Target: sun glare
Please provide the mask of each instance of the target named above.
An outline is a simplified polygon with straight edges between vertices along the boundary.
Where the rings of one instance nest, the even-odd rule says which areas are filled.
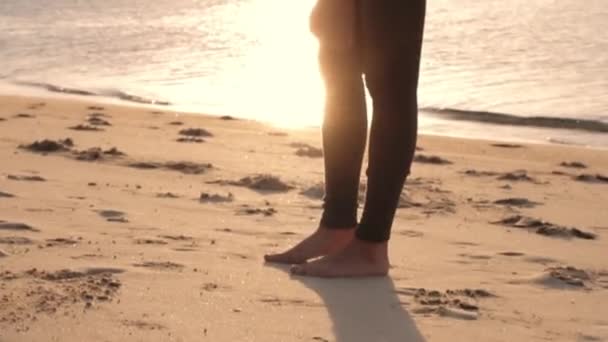
[[[241,93],[235,96],[241,99],[243,104],[255,107],[257,117],[283,127],[296,127],[310,125],[317,125],[321,122],[324,91],[317,65],[318,44],[308,29],[309,14],[314,4],[312,0],[291,2],[282,0],[249,1],[245,6],[251,7],[243,11],[239,20],[240,30],[255,38],[254,48],[246,52],[247,62],[241,66],[238,77],[245,82]],[[243,108],[243,112],[251,112],[251,108]]]

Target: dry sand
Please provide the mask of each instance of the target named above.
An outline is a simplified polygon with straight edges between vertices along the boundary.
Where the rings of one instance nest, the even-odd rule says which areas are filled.
[[[290,277],[285,268],[263,265],[264,252],[285,249],[316,227],[320,211],[323,174],[319,131],[278,129],[255,122],[67,100],[0,96],[0,341],[341,341],[608,341],[608,203],[608,151],[573,147],[496,144],[492,142],[422,136],[416,162],[404,192],[391,243],[391,277],[379,279],[330,280]]]

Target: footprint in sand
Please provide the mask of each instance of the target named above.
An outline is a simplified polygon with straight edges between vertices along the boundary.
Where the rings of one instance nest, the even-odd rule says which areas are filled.
[[[160,235],[157,237],[169,240],[178,241],[193,241],[194,239],[194,237],[181,235]]]
[[[169,170],[176,171],[186,174],[193,174],[195,175],[202,174],[213,168],[213,165],[210,163],[204,163],[182,162],[168,162],[164,164],[164,168]]]
[[[438,214],[454,214],[456,211],[456,204],[449,195],[452,192],[440,188],[441,181],[434,179],[414,178],[409,180],[408,185],[408,191],[401,193],[399,201],[398,208],[413,208],[420,209],[422,213],[427,215]],[[423,198],[425,199],[423,201],[419,200]]]
[[[23,231],[38,232],[41,231],[33,227],[23,223],[9,222],[1,220],[0,221],[0,231]]]
[[[325,194],[324,190],[324,184],[322,183],[318,183],[316,184],[311,186],[301,191],[300,194],[311,199],[317,200],[321,200],[323,199]]]
[[[167,261],[167,262],[145,261],[144,262],[133,264],[133,266],[138,267],[148,268],[156,270],[166,271],[177,270],[182,270],[184,267],[184,265]]]
[[[232,257],[237,258],[242,260],[246,260],[251,259],[249,256],[241,253],[237,253],[233,252],[231,253],[227,253],[227,255],[222,256],[222,259],[231,259]]]
[[[173,122],[169,122],[168,125],[179,126],[181,126],[185,124],[181,121],[171,121]]]
[[[462,253],[458,256],[464,257],[475,260],[491,260],[492,258],[493,257],[488,255],[474,254]]]
[[[202,192],[199,197],[199,202],[202,203],[226,203],[233,202],[234,200],[234,196],[231,192],[226,195],[216,194],[212,194],[204,192]]]
[[[595,184],[608,184],[608,176],[606,176],[599,174],[583,174],[573,177],[576,181]]]
[[[589,290],[600,288],[608,288],[608,272],[604,271],[594,271],[582,269],[570,266],[561,266],[559,267],[552,267],[545,269],[542,274],[526,279],[519,279],[508,282],[511,284],[531,284],[540,286],[551,289],[570,290],[580,289]]]
[[[259,175],[248,176],[236,181],[220,180],[207,182],[207,184],[212,184],[227,185],[245,187],[249,188],[249,189],[263,193],[272,192],[287,192],[295,188],[294,187],[284,182],[278,177],[270,175],[264,174],[257,174]]]
[[[19,148],[27,150],[31,152],[44,154],[69,151],[74,145],[72,138],[67,138],[62,140],[55,140],[45,139],[37,141],[27,145],[20,145]]]
[[[474,320],[478,319],[480,310],[479,304],[479,300],[497,297],[489,291],[482,289],[468,289],[440,291],[421,288],[401,288],[395,291],[399,295],[404,295],[409,297],[413,297],[418,307],[411,311],[416,314],[430,315],[434,314],[446,317],[468,320]]]
[[[203,143],[207,141],[203,139],[195,137],[182,137],[177,139],[174,141],[181,143]]]
[[[428,216],[438,214],[445,215],[456,214],[456,204],[450,199],[446,197],[440,197],[436,198],[430,198],[428,202],[424,203],[411,202],[407,204],[410,206],[403,206],[404,204],[402,201],[399,208],[403,208],[414,207],[422,209],[422,213]]]
[[[305,148],[299,148],[295,153],[296,156],[302,157],[315,158],[319,158],[323,157],[323,152],[321,149],[313,147],[307,147]]]
[[[34,244],[35,241],[26,237],[14,236],[9,236],[7,237],[0,237],[0,244],[11,245],[29,245]]]
[[[99,215],[106,219],[108,222],[125,223],[129,222],[127,218],[125,213],[120,211],[114,210],[98,210],[100,211],[96,211]]]
[[[501,173],[493,171],[480,171],[473,169],[463,170],[462,173],[468,176],[477,177],[497,177],[498,180],[505,181],[524,182],[528,182],[536,184],[543,184],[532,177],[529,176],[526,170],[518,170],[511,172]]]
[[[70,258],[75,260],[88,259],[99,259],[104,258],[104,255],[100,254],[96,254],[89,253],[85,254],[75,256],[71,256]]]
[[[167,193],[159,193],[155,196],[159,198],[164,198],[175,199],[180,198],[180,196],[176,194],[169,192],[165,192]]]
[[[8,193],[0,191],[0,198],[14,198],[15,196],[15,195]]]
[[[201,286],[201,290],[205,291],[206,292],[212,292],[220,290],[227,290],[231,289],[227,286],[220,285],[216,283],[210,282],[208,283],[206,283]]]
[[[471,247],[481,246],[479,245],[481,244],[471,242],[463,241],[454,241],[456,242],[452,242],[452,244],[460,246]]]
[[[46,180],[45,178],[38,176],[32,176],[12,175],[8,174],[10,175],[7,175],[7,179],[15,181],[21,181],[40,182],[45,182]]]
[[[101,106],[91,106],[87,107],[88,110],[97,111],[101,111],[105,110],[105,108]]]
[[[525,255],[524,253],[518,252],[514,252],[509,251],[505,252],[501,252],[497,254],[499,255],[511,257],[520,257]]]
[[[91,118],[110,118],[113,116],[100,112],[94,112],[87,115]]]
[[[606,341],[604,338],[597,336],[589,334],[584,333],[580,333],[579,332],[577,341],[586,342],[602,342]]]
[[[404,230],[400,231],[397,231],[397,234],[408,237],[413,238],[420,238],[424,236],[424,233],[418,231],[410,230]]]
[[[468,169],[461,172],[462,173],[468,176],[477,177],[491,177],[499,175],[499,173],[498,172],[490,171],[481,171],[473,169]]]
[[[25,210],[28,212],[39,212],[37,213],[44,212],[49,213],[54,212],[54,210],[49,208],[26,208]]]
[[[500,175],[497,179],[499,180],[510,181],[524,182],[539,183],[539,182],[530,176],[528,175],[526,170],[516,170],[516,171],[504,173]]]
[[[559,262],[555,259],[547,257],[539,256],[528,256],[523,259],[526,261],[531,263],[542,264],[542,265],[555,264]]]
[[[92,276],[105,276],[124,273],[125,269],[106,267],[89,267],[75,270],[68,269],[64,269],[52,272],[43,271],[39,271],[35,269],[26,272],[27,274],[35,276],[42,279],[53,281],[59,281],[73,279],[80,279]],[[120,282],[108,285],[116,288],[120,287]]]
[[[561,162],[559,166],[566,168],[582,169],[586,169],[588,166],[585,164],[581,162],[575,161],[571,161],[573,162]]]
[[[19,113],[15,115],[12,117],[17,118],[22,118],[31,119],[36,118],[36,116],[28,113]]]
[[[19,273],[13,273],[9,271],[0,274],[0,279],[15,283],[12,288],[19,289],[17,293],[13,292],[9,293],[2,298],[3,303],[0,307],[0,321],[13,320],[22,324],[37,320],[36,315],[43,314],[53,315],[59,313],[72,315],[82,311],[82,305],[89,310],[95,304],[99,304],[110,301],[116,297],[122,284],[115,276],[124,270],[108,268],[88,268],[80,270],[71,270],[67,269],[56,271],[49,271],[33,269]]]
[[[274,216],[277,212],[277,210],[271,207],[265,208],[259,208],[251,207],[247,204],[243,205],[236,211],[237,215],[261,215],[267,217]]]
[[[323,153],[322,149],[318,148],[315,147],[305,143],[293,143],[289,145],[289,146],[296,149],[295,155],[300,157],[319,158],[323,157]]]
[[[256,237],[261,236],[266,234],[266,232],[256,231],[237,230],[230,228],[217,228],[219,229],[215,229],[215,231],[225,233],[235,234],[245,236],[252,236]]]
[[[446,165],[453,164],[452,162],[448,160],[438,156],[429,156],[422,154],[416,154],[413,160],[415,162],[429,164],[442,165]]]
[[[415,201],[413,199],[412,200],[408,194],[404,192],[400,196],[398,204],[398,209],[410,208],[414,208],[423,207],[423,204]]]
[[[280,298],[278,297],[268,297],[266,298],[259,299],[259,302],[266,304],[269,304],[275,306],[289,306],[310,307],[324,307],[323,304],[301,299]]]
[[[330,342],[330,340],[319,336],[316,336],[312,338],[313,341],[326,342]]]
[[[132,241],[136,244],[141,245],[166,245],[169,243],[163,240],[147,238],[139,238]]]
[[[504,198],[506,199],[501,199],[494,201],[494,205],[495,204],[506,206],[524,208],[533,208],[537,206],[542,204],[542,203],[529,200],[526,198]]]
[[[213,137],[212,133],[204,129],[200,128],[186,128],[188,129],[183,129],[179,131],[179,135],[180,135],[188,137],[196,137],[200,138],[207,137]]]
[[[592,280],[592,276],[590,272],[572,267],[568,266],[569,267],[555,267],[547,269],[544,275],[539,278],[537,282],[547,287],[561,287],[565,285],[576,287],[587,287]]]
[[[120,322],[125,326],[127,327],[136,328],[142,330],[154,331],[157,330],[163,330],[167,329],[167,327],[159,323],[151,322],[140,320],[124,320]]]
[[[126,154],[115,147],[109,148],[111,149],[104,150],[98,147],[94,147],[86,150],[78,151],[73,151],[73,155],[76,160],[83,161],[98,161],[105,160],[109,158],[119,158],[125,156]]]
[[[501,148],[509,148],[514,149],[519,148],[523,148],[523,146],[518,144],[504,143],[493,143],[495,144],[491,144],[491,146]]]
[[[31,110],[39,109],[46,106],[46,103],[44,102],[36,102],[38,103],[34,103],[29,106],[28,105],[28,109],[33,109]]]
[[[4,257],[8,257],[9,255],[9,253],[4,251],[1,248],[0,250],[0,258]]]
[[[108,127],[113,125],[108,121],[104,119],[102,119],[102,115],[94,115],[92,113],[86,121],[91,125],[94,126],[104,126]]]
[[[77,125],[68,127],[68,129],[78,131],[84,131],[99,132],[104,131],[103,129],[96,126],[89,125],[83,124],[79,124]]]
[[[468,198],[465,200],[475,208],[480,210],[484,210],[489,209],[494,207],[489,200],[480,199]]]
[[[128,168],[129,167],[146,170],[163,169],[180,172],[185,174],[194,175],[202,174],[213,168],[213,165],[209,163],[178,162],[165,162],[161,163],[157,162],[135,162],[127,164]]]
[[[45,242],[45,247],[70,246],[76,246],[80,241],[75,239],[67,238],[55,238],[53,239],[46,239]]]
[[[497,221],[491,222],[493,224],[501,225],[509,227],[524,229],[545,236],[559,238],[578,238],[588,240],[592,240],[597,238],[596,234],[588,232],[575,228],[566,227],[554,224],[553,223],[533,218],[520,215],[513,215]]]
[[[171,250],[179,252],[195,252],[200,250],[200,248],[194,247],[174,247],[176,248],[172,248]]]

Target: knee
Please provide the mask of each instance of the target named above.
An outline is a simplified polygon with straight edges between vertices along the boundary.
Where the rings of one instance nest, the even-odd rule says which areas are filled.
[[[401,60],[385,60],[380,62],[374,63],[366,68],[365,75],[365,81],[371,95],[391,94],[392,93],[402,96],[411,95],[415,95],[418,85],[419,72],[417,64],[411,63]]]
[[[404,77],[396,73],[387,73],[382,75],[376,75],[372,77],[366,75],[365,82],[371,97],[376,105],[383,107],[389,106],[392,107],[398,107],[409,108],[413,106],[417,106],[417,82],[412,81],[411,77]]]

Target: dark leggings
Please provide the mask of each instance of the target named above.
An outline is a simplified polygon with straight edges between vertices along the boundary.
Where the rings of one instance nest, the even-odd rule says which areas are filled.
[[[321,221],[322,226],[332,229],[351,228],[357,225],[357,213],[360,176],[367,135],[367,118],[363,77],[373,101],[373,116],[370,133],[367,192],[363,213],[356,232],[358,238],[365,241],[384,242],[389,240],[391,227],[405,180],[409,173],[415,150],[417,135],[417,92],[426,0],[357,0],[356,43],[348,49],[325,46],[321,35],[320,66],[326,87],[325,117],[322,131],[325,163],[325,186],[324,211]]]

